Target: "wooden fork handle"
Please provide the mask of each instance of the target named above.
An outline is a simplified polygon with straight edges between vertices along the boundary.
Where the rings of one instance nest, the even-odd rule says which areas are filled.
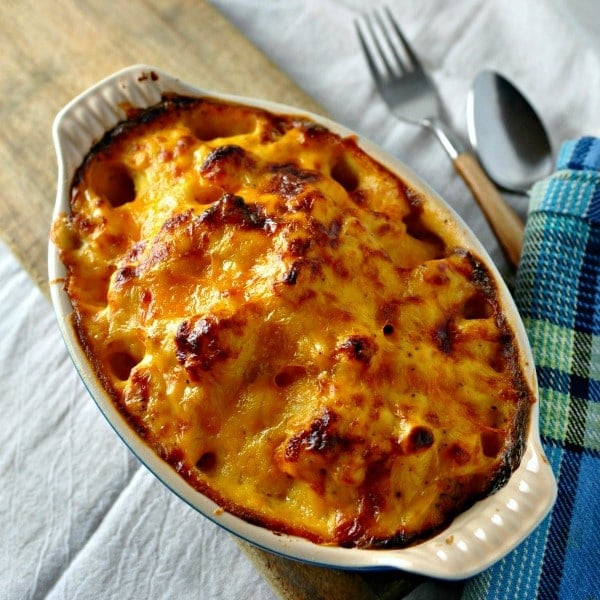
[[[456,170],[470,189],[497,238],[500,245],[505,254],[508,261],[516,268],[521,252],[523,240],[524,223],[521,219],[506,202],[495,186],[486,175],[476,158],[470,152],[462,152],[457,155],[453,162]]]

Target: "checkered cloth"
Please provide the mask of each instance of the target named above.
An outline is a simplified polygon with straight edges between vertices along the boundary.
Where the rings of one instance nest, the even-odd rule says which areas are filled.
[[[481,599],[600,599],[600,139],[587,137],[564,145],[560,152],[556,174],[533,187],[521,263],[517,273],[515,298],[527,329],[536,362],[540,392],[540,427],[543,445],[558,481],[558,499],[551,513],[521,545],[496,565],[467,583],[462,600]]]

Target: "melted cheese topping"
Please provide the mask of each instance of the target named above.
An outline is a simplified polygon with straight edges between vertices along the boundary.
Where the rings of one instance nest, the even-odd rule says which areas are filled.
[[[140,435],[192,485],[246,520],[323,543],[366,546],[404,546],[438,530],[455,514],[503,483],[521,458],[530,396],[522,376],[512,333],[505,322],[495,287],[482,263],[468,251],[448,216],[359,149],[353,138],[343,139],[302,118],[276,116],[251,108],[204,100],[172,98],[112,131],[92,151],[74,180],[70,214],[56,221],[52,234],[67,268],[66,289],[74,305],[76,330],[101,380]]]

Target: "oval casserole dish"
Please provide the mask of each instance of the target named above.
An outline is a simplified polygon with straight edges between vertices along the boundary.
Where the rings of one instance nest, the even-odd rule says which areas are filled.
[[[467,245],[482,261],[493,280],[508,322],[514,334],[527,384],[537,400],[531,404],[525,450],[520,465],[505,486],[459,515],[438,535],[409,547],[397,549],[348,548],[313,543],[307,539],[274,531],[255,525],[232,514],[187,483],[138,436],[116,407],[110,395],[97,377],[81,344],[70,317],[73,307],[62,285],[65,272],[54,243],[49,246],[49,273],[52,297],[63,336],[79,373],[100,409],[122,439],[146,466],[175,493],[201,513],[242,538],[263,548],[293,558],[323,565],[353,569],[396,568],[442,578],[457,579],[472,575],[487,567],[513,548],[534,529],[551,507],[556,491],[554,479],[539,443],[537,391],[533,361],[524,329],[511,297],[487,253],[459,217],[426,185],[404,166],[370,143],[332,121],[291,107],[245,98],[237,98],[197,89],[151,67],[142,65],[128,68],[104,80],[68,104],[56,118],[53,134],[59,162],[59,178],[54,220],[69,212],[72,181],[77,170],[94,144],[127,116],[124,107],[145,108],[155,106],[167,94],[190,97],[206,97],[266,110],[277,115],[301,115],[343,137],[352,136],[366,153],[421,193],[447,215],[459,230]]]

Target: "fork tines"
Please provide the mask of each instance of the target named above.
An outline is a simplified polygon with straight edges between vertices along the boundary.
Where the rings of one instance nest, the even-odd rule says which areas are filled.
[[[369,64],[370,69],[376,78],[387,78],[400,76],[408,72],[422,69],[418,58],[412,50],[395,18],[388,7],[384,7],[382,11],[374,11],[371,16],[365,15],[359,20],[354,21],[361,46]]]

